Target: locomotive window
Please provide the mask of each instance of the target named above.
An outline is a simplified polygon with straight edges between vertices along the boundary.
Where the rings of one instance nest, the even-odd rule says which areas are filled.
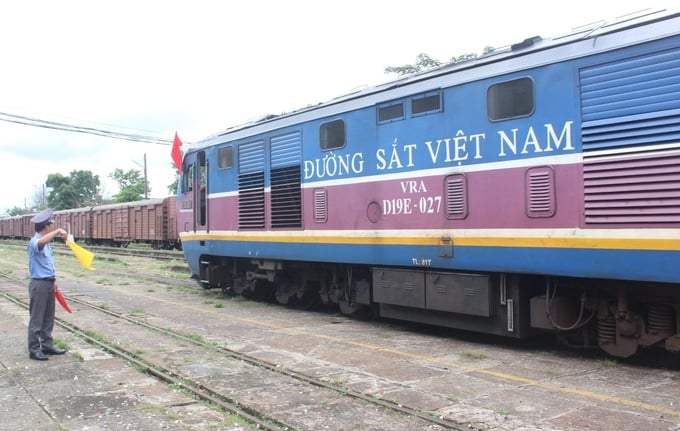
[[[441,111],[441,97],[439,91],[435,94],[431,94],[418,97],[411,98],[411,111],[412,115],[416,115],[428,113]]]
[[[193,173],[193,169],[194,165],[192,164],[185,169],[185,175],[183,175],[183,191],[185,192],[189,192],[193,190],[193,180],[194,182]]]
[[[320,126],[320,134],[319,139],[321,150],[330,150],[340,148],[345,145],[345,124],[343,120],[340,119],[325,123]]]
[[[232,168],[233,164],[233,146],[228,146],[218,149],[218,169]]]
[[[404,106],[403,101],[395,104],[380,106],[377,110],[378,119],[378,123],[383,123],[388,122],[394,120],[399,120],[404,118]]]
[[[529,78],[521,78],[515,80],[501,83],[490,86],[487,93],[487,109],[488,117],[491,121],[495,121],[526,116],[531,115],[534,110],[534,100],[533,81]]]

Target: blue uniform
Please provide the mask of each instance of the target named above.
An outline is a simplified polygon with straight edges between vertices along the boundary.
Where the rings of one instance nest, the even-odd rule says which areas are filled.
[[[52,334],[55,315],[55,284],[56,274],[52,250],[49,243],[40,248],[38,242],[42,237],[41,233],[36,233],[29,243],[27,248],[29,260],[29,270],[31,279],[29,284],[30,314],[28,329],[28,345],[29,353],[36,354],[42,350],[54,348]]]

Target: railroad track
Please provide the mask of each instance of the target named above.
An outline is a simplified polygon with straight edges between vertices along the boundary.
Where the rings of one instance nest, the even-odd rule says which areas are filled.
[[[350,398],[379,410],[386,410],[413,421],[414,417],[340,393],[334,389],[355,388],[361,394],[398,406],[421,406],[420,413],[455,424],[455,419],[474,429],[524,430],[639,429],[662,431],[680,428],[680,411],[676,408],[677,365],[668,364],[668,355],[644,355],[652,361],[617,364],[593,352],[582,358],[570,351],[554,351],[548,346],[515,351],[510,344],[495,349],[496,339],[468,342],[461,335],[427,334],[405,331],[382,330],[383,322],[359,323],[343,317],[319,312],[293,313],[283,307],[226,297],[219,292],[197,288],[194,282],[161,276],[168,266],[138,259],[116,259],[94,272],[83,271],[71,256],[59,258],[62,290],[79,310],[67,316],[69,323],[102,334],[107,342],[148,362],[144,367],[172,362],[165,367],[176,377],[185,378],[224,394],[260,412],[282,410],[273,402],[268,406],[256,398],[262,393],[277,392],[267,386],[278,377],[289,379],[283,386],[300,389],[289,396],[293,400],[300,392],[326,395],[298,400],[321,417],[332,417],[313,408],[333,404],[330,397]],[[234,398],[233,388],[249,387],[243,382],[227,383],[218,379],[209,384],[191,371],[192,367],[218,373],[241,374],[264,383],[256,389],[245,390],[244,398]],[[17,255],[26,251],[7,250],[0,258],[2,265],[17,274],[25,274],[25,263]],[[188,338],[177,338],[148,327],[144,335],[131,340],[126,336],[142,329],[125,318],[160,327]],[[231,353],[245,352],[269,365],[264,374],[253,372],[265,367],[239,358]],[[282,370],[318,379],[323,385],[318,386],[281,374]],[[143,354],[138,350],[159,336],[167,341]],[[532,415],[531,411],[539,411],[560,425],[541,426],[543,418]],[[431,430],[452,428],[426,422]],[[600,420],[608,414],[617,419],[605,424]],[[375,429],[407,429],[405,425],[390,427],[386,425]],[[25,279],[16,290],[25,296]],[[299,426],[298,429],[321,429],[330,427]],[[187,357],[183,351],[194,352],[196,357]],[[68,279],[78,282],[69,289]],[[621,428],[616,425],[626,422],[629,426]],[[129,270],[120,270],[118,263]]]
[[[162,260],[179,260],[184,261],[184,256],[181,251],[163,250],[128,248],[117,247],[95,246],[84,246],[90,251],[94,253],[105,254],[144,257]]]
[[[143,248],[133,248],[85,245],[81,245],[89,251],[99,255],[115,255],[150,258],[161,260],[176,260],[184,262],[185,258],[181,251],[171,250],[158,250]],[[70,250],[62,241],[56,240],[52,243],[53,251],[57,253],[71,254]],[[26,248],[27,241],[10,240],[2,239],[0,244],[10,247],[21,248]]]
[[[216,344],[191,334],[187,334],[171,328],[147,322],[144,317],[135,317],[125,312],[114,311],[105,306],[67,295],[68,303],[80,305],[79,313],[90,328],[93,322],[103,322],[102,314],[108,319],[114,319],[117,323],[108,322],[94,330],[82,328],[79,324],[61,318],[57,320],[57,324],[74,335],[103,350],[127,362],[136,368],[160,380],[224,411],[239,416],[259,429],[275,431],[300,429],[298,424],[289,422],[285,417],[279,418],[270,411],[259,409],[241,397],[228,394],[223,390],[183,373],[181,368],[168,363],[186,363],[184,359],[173,355],[172,362],[150,359],[139,353],[141,343],[131,343],[106,332],[104,328],[114,326],[120,331],[121,323],[129,327],[124,333],[140,333],[138,340],[153,340],[160,345],[182,344],[184,350],[191,345],[190,355],[210,359],[211,363],[219,362],[221,369],[241,368],[241,373],[258,376],[259,381],[276,382],[281,388],[292,387],[298,392],[307,392],[335,403],[345,403],[347,409],[357,409],[357,415],[367,408],[381,410],[388,421],[405,424],[411,423],[412,429],[473,431],[473,428],[442,418],[416,408],[402,405],[355,391],[313,376],[283,368],[279,365]],[[0,295],[20,306],[28,308],[26,300],[3,290]],[[4,278],[24,288],[25,281],[2,274]],[[90,316],[83,318],[83,310],[89,310]],[[144,349],[155,350],[147,345]]]

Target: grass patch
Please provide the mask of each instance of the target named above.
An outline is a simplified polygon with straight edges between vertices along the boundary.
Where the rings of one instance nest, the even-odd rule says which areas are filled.
[[[618,366],[618,362],[616,360],[608,358],[606,358],[599,361],[598,361],[601,367],[602,366],[604,368],[611,368],[616,367]]]
[[[146,313],[143,308],[139,307],[134,307],[129,313],[130,316],[139,317],[145,317],[146,315]]]
[[[335,386],[342,387],[346,384],[348,380],[345,378],[338,378],[331,380],[330,383]]]
[[[331,385],[339,387],[344,387],[348,381],[348,379],[343,377],[339,377],[331,379],[326,377],[322,377],[321,380]]]
[[[505,408],[497,408],[493,410],[496,413],[503,416],[508,416],[510,413],[509,409]]]
[[[487,357],[485,354],[477,352],[471,351],[465,351],[461,353],[461,356],[466,357],[464,358],[476,360],[486,359]]]
[[[53,343],[55,347],[65,350],[69,350],[68,345],[69,344],[60,339],[55,338],[54,340],[53,338]]]
[[[201,343],[204,343],[204,339],[201,335],[197,334],[188,334],[184,336],[193,341]]]
[[[104,344],[108,344],[103,336],[92,331],[86,330],[88,331],[84,331],[84,334],[89,337],[92,338],[98,342]]]

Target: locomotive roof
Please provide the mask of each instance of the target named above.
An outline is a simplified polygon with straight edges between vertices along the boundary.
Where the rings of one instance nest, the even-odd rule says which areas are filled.
[[[223,131],[200,140],[194,143],[186,143],[189,151],[223,142],[228,135],[230,139],[237,139],[292,124],[290,120],[286,122],[281,120],[289,119],[342,103],[375,95],[391,90],[407,87],[441,76],[449,75],[512,59],[541,51],[545,51],[576,42],[596,38],[607,34],[680,17],[680,11],[658,10],[647,9],[620,17],[612,21],[600,21],[575,28],[570,32],[545,39],[537,35],[511,45],[499,48],[488,54],[467,61],[456,63],[447,63],[440,66],[400,77],[384,83],[356,90],[324,102],[279,115],[267,115],[246,123],[230,127]],[[659,35],[644,35],[650,40],[678,33],[679,26],[671,25],[668,33]],[[298,120],[303,121],[313,118],[318,118],[326,115],[320,115]],[[572,58],[580,53],[571,53]],[[371,100],[367,106],[376,102]]]

